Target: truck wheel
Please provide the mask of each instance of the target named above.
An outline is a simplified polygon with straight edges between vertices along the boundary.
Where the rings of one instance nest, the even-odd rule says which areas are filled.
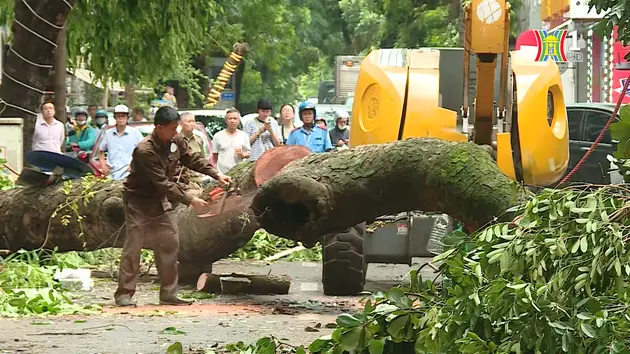
[[[347,296],[356,295],[363,291],[367,266],[363,252],[363,243],[366,230],[366,223],[362,223],[354,226],[343,232],[336,234],[331,234],[324,237],[323,244],[323,266],[322,279],[324,294],[335,296]]]

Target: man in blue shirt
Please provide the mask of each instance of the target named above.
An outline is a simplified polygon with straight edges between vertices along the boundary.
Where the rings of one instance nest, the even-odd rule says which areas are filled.
[[[331,140],[327,130],[315,125],[314,122],[316,115],[316,109],[314,104],[310,102],[302,102],[299,106],[298,110],[299,118],[303,122],[303,126],[291,132],[286,143],[288,145],[300,145],[308,147],[313,153],[319,153],[332,150]]]
[[[132,158],[132,154],[137,145],[143,140],[143,134],[137,129],[127,125],[129,117],[129,108],[125,105],[117,105],[114,109],[114,115],[116,122],[115,127],[105,130],[105,132],[99,146],[99,160],[101,164],[101,169],[104,174],[111,175],[112,180],[122,180],[126,178],[129,173]],[[107,150],[107,156],[104,155]]]

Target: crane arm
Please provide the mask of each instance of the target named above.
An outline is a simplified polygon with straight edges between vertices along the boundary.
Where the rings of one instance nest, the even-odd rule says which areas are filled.
[[[232,75],[235,72],[243,57],[245,55],[249,48],[247,43],[239,44],[241,43],[235,43],[229,56],[208,94],[204,108],[212,108],[219,102],[221,94]]]
[[[473,0],[465,5],[464,75],[464,98],[462,112],[465,133],[468,128],[469,106],[468,90],[470,83],[470,70],[469,59],[471,55],[476,55],[476,78],[475,89],[473,141],[478,144],[492,145],[493,141],[494,115],[494,91],[495,73],[498,54],[501,54],[500,88],[499,103],[497,118],[502,120],[505,116],[505,108],[508,67],[509,18],[509,4],[503,0]]]

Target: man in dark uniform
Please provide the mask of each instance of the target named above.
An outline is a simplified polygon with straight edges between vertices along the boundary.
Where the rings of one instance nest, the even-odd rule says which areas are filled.
[[[172,214],[172,203],[183,203],[197,208],[208,204],[204,200],[187,194],[174,180],[173,176],[179,162],[191,169],[219,180],[223,184],[228,184],[232,178],[221,174],[209,164],[208,160],[191,151],[186,141],[177,133],[180,117],[177,111],[173,108],[167,106],[159,108],[154,117],[155,130],[134,149],[129,175],[124,183],[124,192],[123,197],[125,208],[126,230],[126,238],[123,248],[119,276],[119,284],[114,296],[116,304],[120,306],[136,306],[132,299],[135,292],[139,270],[141,250],[146,245],[152,246],[160,279],[160,304],[175,305],[187,305],[191,302],[177,298],[178,273],[177,262],[179,243],[177,227]]]

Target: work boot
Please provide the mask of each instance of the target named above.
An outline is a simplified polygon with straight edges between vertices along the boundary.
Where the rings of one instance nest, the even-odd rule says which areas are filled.
[[[122,297],[115,300],[116,305],[122,307],[129,307],[131,306],[136,307],[136,303],[133,301],[132,301],[130,297],[125,297],[127,296],[123,297]]]
[[[160,298],[160,305],[166,305],[183,306],[190,305],[194,302],[182,299],[181,299],[176,296],[168,296],[170,297]]]

